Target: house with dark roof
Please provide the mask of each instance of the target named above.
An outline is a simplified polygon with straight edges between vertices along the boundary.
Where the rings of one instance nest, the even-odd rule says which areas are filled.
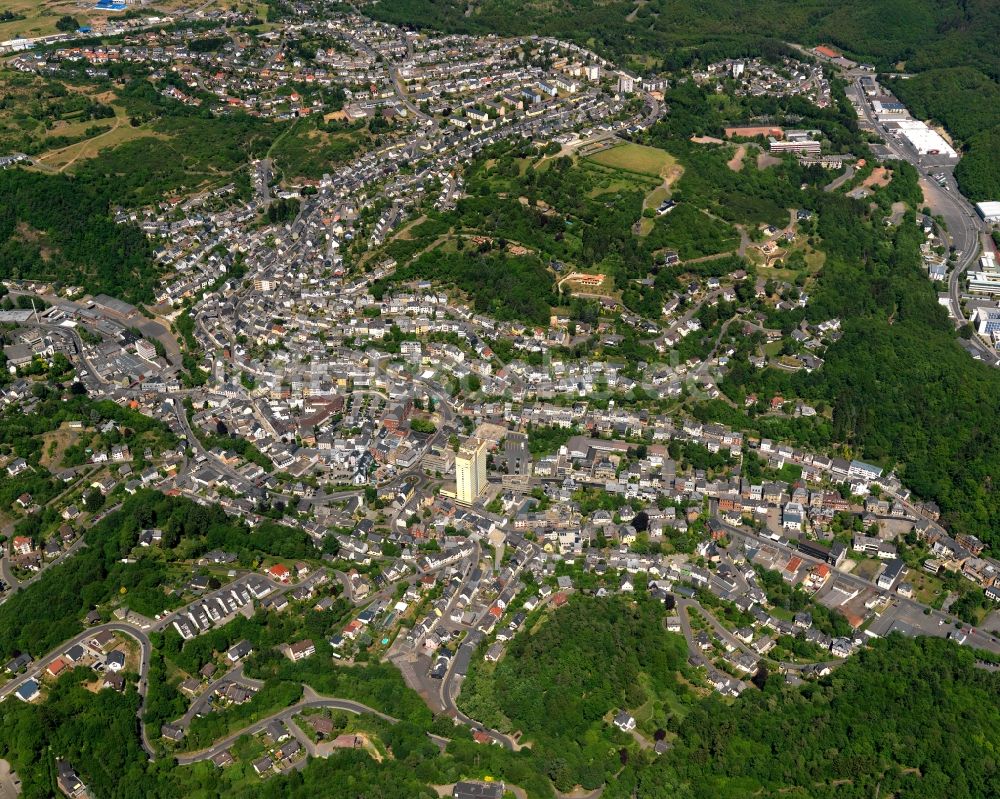
[[[119,672],[124,668],[126,660],[126,656],[124,652],[120,650],[114,650],[106,657],[106,666],[109,671],[114,672]]]
[[[253,762],[253,768],[258,775],[263,776],[271,772],[273,769],[274,764],[270,757],[265,756]]]
[[[230,662],[235,663],[252,654],[253,650],[253,646],[247,639],[243,639],[231,647],[227,652],[227,658]]]
[[[462,781],[453,785],[452,794],[453,799],[502,799],[505,787],[503,782],[484,782]]]
[[[33,679],[28,679],[16,690],[15,694],[21,701],[28,702],[34,701],[40,694],[39,684]]]

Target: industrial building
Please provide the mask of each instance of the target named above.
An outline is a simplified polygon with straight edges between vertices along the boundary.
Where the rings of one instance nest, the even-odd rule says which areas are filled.
[[[979,335],[984,336],[995,342],[1000,336],[1000,308],[978,307],[974,312],[972,318],[975,325],[976,331]]]
[[[975,204],[977,212],[984,221],[989,224],[996,224],[1000,223],[1000,201],[988,201]]]
[[[979,262],[980,270],[968,272],[969,291],[973,293],[993,295],[1000,294],[1000,270],[993,252],[982,254]]]
[[[905,119],[897,119],[885,120],[886,129],[907,140],[919,155],[941,155],[950,158],[958,158],[957,153],[943,138],[940,134],[930,128],[921,120]]]

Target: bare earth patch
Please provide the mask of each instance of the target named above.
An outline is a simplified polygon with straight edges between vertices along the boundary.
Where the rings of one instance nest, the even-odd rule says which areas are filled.
[[[866,188],[878,187],[882,188],[888,185],[891,180],[891,171],[884,167],[877,167],[872,172],[864,181],[862,185]]]
[[[780,159],[763,152],[758,155],[757,162],[757,167],[761,170],[777,165],[781,163]]]
[[[744,158],[746,154],[746,146],[741,144],[738,147],[734,155],[727,163],[728,168],[736,173],[742,170]]]

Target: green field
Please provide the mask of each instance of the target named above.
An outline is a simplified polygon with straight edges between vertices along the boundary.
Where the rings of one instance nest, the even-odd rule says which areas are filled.
[[[671,155],[660,149],[632,143],[619,145],[591,156],[586,159],[605,166],[660,177],[666,176],[669,169],[675,165],[676,161]]]

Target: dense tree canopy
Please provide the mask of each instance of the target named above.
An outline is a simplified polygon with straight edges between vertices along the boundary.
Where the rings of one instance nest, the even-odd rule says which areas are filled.
[[[942,0],[891,0],[830,2],[826,0],[749,0],[738,5],[720,0],[651,0],[637,9],[631,0],[577,0],[556,4],[534,0],[483,0],[466,13],[467,6],[460,0],[401,0],[375,4],[369,12],[386,21],[452,31],[555,35],[588,43],[622,60],[634,54],[649,54],[669,65],[694,58],[735,57],[779,45],[765,37],[803,43],[829,42],[886,67],[903,61],[912,70],[944,65],[984,64],[996,74],[999,61],[995,32],[1000,24],[996,5],[986,0]]]
[[[919,799],[990,797],[1000,792],[996,755],[1000,717],[1000,677],[974,667],[972,653],[939,639],[905,639],[897,635],[886,641],[879,641],[820,682],[796,689],[781,686],[782,677],[772,677],[764,691],[747,691],[732,706],[714,698],[701,703],[682,721],[673,749],[650,767],[623,774],[604,794],[612,799],[633,795],[646,799],[734,799],[747,796],[858,799],[889,795]]]
[[[899,89],[905,100],[943,122],[968,146],[968,158],[956,171],[964,191],[977,200],[997,198],[1000,169],[1000,146],[994,122],[975,131],[976,136],[961,131],[963,118],[997,111],[996,95],[1000,69],[1000,5],[990,0],[843,0],[750,0],[736,4],[722,0],[650,0],[637,5],[631,0],[575,0],[556,4],[539,0],[484,0],[470,7],[464,0],[400,0],[372,4],[368,12],[381,19],[406,25],[472,33],[545,34],[577,41],[638,70],[674,69],[693,63],[703,64],[722,58],[792,53],[785,42],[834,44],[854,58],[874,64],[881,70],[934,71],[934,76]],[[945,97],[953,112],[933,110],[935,96]],[[952,75],[937,72],[955,67],[963,67]]]
[[[288,557],[302,557],[316,551],[304,532],[270,522],[251,529],[229,517],[218,506],[204,507],[186,499],[169,497],[148,489],[128,498],[120,508],[85,533],[86,546],[63,563],[53,566],[28,590],[16,593],[0,606],[0,658],[24,651],[36,658],[83,629],[82,620],[87,611],[119,594],[127,597],[124,603],[138,612],[152,616],[178,602],[166,592],[166,559],[150,556],[123,563],[123,558],[131,553],[143,528],[160,527],[164,532],[164,544],[174,558],[187,559],[216,548],[237,552],[245,564],[252,565],[253,557],[264,553]]]
[[[992,200],[1000,197],[1000,86],[995,79],[972,67],[933,69],[909,79],[892,81],[889,85],[915,116],[938,121],[954,136],[964,152],[955,172],[961,191],[974,201]]]
[[[1000,515],[1000,500],[991,485],[1000,470],[1000,444],[996,439],[996,403],[990,399],[1000,388],[1000,374],[971,358],[962,348],[922,269],[919,254],[920,233],[911,220],[897,228],[886,228],[860,204],[845,197],[826,195],[818,198],[819,228],[828,257],[807,314],[813,322],[836,317],[844,320],[843,336],[826,350],[824,367],[811,373],[774,369],[756,370],[741,356],[736,357],[722,388],[734,399],[752,391],[767,396],[779,394],[823,401],[833,408],[832,439],[865,458],[891,466],[898,464],[902,479],[920,496],[938,501],[954,531],[972,533],[995,545]],[[785,433],[796,439],[796,430],[789,428]]]
[[[111,206],[120,199],[110,186],[61,175],[47,175],[19,170],[0,171],[0,277],[59,281],[71,285],[84,285],[94,292],[107,292],[130,301],[152,300],[155,275],[152,265],[152,246],[142,231],[132,224],[117,225],[111,215]]]
[[[577,595],[566,608],[555,612],[538,627],[515,638],[507,653],[492,671],[479,663],[463,687],[460,704],[475,719],[506,729],[523,731],[556,786],[564,791],[579,783],[591,788],[601,785],[620,765],[616,746],[623,742],[605,718],[624,708],[635,710],[648,703],[659,708],[657,721],[667,721],[663,701],[687,693],[676,677],[685,664],[686,646],[681,637],[664,631],[661,605],[646,599],[636,604],[618,598],[602,600]]]

